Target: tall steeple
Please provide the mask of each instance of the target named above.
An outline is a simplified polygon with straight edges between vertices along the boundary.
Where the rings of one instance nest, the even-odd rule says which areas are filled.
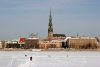
[[[51,5],[50,7],[50,11],[49,20],[48,31],[48,37],[53,37],[53,30],[52,25],[53,27],[52,23],[52,19],[51,12]]]
[[[50,10],[49,21],[49,25],[51,28],[52,24],[52,20],[51,11],[51,7],[50,5]]]

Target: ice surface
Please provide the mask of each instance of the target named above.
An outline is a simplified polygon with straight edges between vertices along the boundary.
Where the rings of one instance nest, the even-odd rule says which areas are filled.
[[[100,52],[65,52],[67,51],[63,52],[65,51],[61,52],[26,52],[28,51],[24,52],[23,51],[21,52],[15,52],[11,51],[13,52],[7,51],[9,52],[0,51],[0,67],[100,67]],[[32,61],[30,61],[30,57],[32,56]],[[24,56],[27,55],[27,57]],[[49,56],[50,54],[50,58]],[[68,58],[67,56],[68,54]]]

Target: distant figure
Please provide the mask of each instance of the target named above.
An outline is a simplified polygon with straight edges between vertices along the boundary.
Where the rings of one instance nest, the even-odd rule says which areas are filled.
[[[67,56],[68,58],[68,53]]]
[[[32,60],[32,55],[30,58],[31,62]]]
[[[24,56],[27,57],[27,55]]]
[[[49,57],[51,57],[50,54]]]

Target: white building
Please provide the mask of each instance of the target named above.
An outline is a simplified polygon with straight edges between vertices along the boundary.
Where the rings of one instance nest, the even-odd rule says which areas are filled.
[[[0,48],[2,48],[2,42],[0,40]]]

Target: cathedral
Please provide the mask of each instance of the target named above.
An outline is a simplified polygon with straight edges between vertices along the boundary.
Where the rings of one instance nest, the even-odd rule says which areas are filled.
[[[61,39],[65,39],[66,35],[65,37],[65,34],[53,34],[53,29],[52,18],[51,11],[51,7],[50,9],[50,13],[49,18],[48,31],[48,35],[47,40],[55,40],[56,38],[56,40],[60,38]]]
[[[66,37],[64,34],[53,34],[53,26],[52,21],[51,8],[50,9],[49,21],[48,28],[48,37],[45,39],[40,41],[39,43],[39,45],[40,43],[39,48],[43,49],[44,48],[48,49],[46,48],[58,48],[62,47],[62,41],[64,41]]]

